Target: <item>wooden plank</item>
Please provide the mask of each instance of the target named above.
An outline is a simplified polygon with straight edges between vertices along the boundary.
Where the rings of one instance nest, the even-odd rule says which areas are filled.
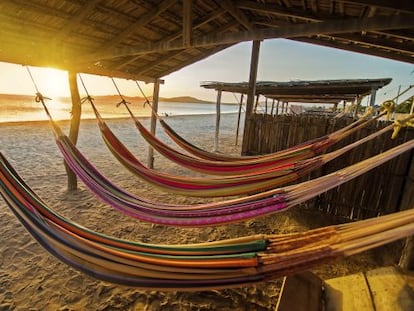
[[[284,279],[279,298],[276,306],[275,311],[317,311],[322,310],[322,287],[323,281],[313,273],[306,271],[292,276],[286,277]]]
[[[336,278],[325,281],[325,311],[337,311],[339,310],[346,311],[362,310],[367,311],[375,310],[371,298],[369,288],[363,273],[358,273],[350,276]]]
[[[255,41],[274,38],[292,38],[306,36],[312,36],[316,34],[345,33],[363,31],[372,31],[376,30],[410,28],[414,26],[414,21],[404,13],[399,15],[393,15],[386,18],[380,17],[374,17],[362,19],[358,18],[338,19],[312,23],[290,25],[286,27],[258,29],[250,31],[240,31],[236,33],[227,33],[223,34],[211,33],[195,38],[192,42],[191,47],[198,48],[230,44],[255,40]],[[181,49],[186,48],[181,41],[158,42],[141,45],[126,47],[115,47],[110,51],[106,50],[97,52],[82,58],[86,62],[94,62],[100,60],[134,55],[145,54]]]
[[[414,310],[414,290],[407,282],[399,270],[394,267],[386,267],[366,272],[366,277],[372,294],[374,306],[377,311],[394,310],[392,311],[407,310]]]

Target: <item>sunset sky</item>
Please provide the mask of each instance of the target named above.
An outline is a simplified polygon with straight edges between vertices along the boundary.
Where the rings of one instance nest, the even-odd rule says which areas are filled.
[[[381,78],[393,78],[392,83],[380,90],[377,96],[377,103],[396,95],[400,85],[402,90],[414,83],[414,65],[361,54],[281,39],[275,39],[262,42],[259,61],[258,80],[277,81],[302,80]],[[199,86],[201,81],[241,82],[248,80],[250,62],[251,42],[236,45],[199,62],[184,68],[174,73],[164,77],[165,84],[161,86],[160,97],[171,97],[188,95],[202,99],[214,101],[216,97],[214,90],[205,90]],[[20,65],[0,63],[0,93],[11,94],[35,94],[34,87],[25,68]],[[66,72],[60,71],[30,67],[40,91],[46,96],[53,97],[69,95]],[[115,90],[110,78],[88,75],[82,75],[90,95],[101,95],[116,94]],[[117,79],[122,94],[132,96],[141,96],[135,82]],[[147,96],[152,95],[152,84],[141,84]],[[234,94],[225,94],[224,101],[235,102]],[[414,91],[407,94],[414,95]]]

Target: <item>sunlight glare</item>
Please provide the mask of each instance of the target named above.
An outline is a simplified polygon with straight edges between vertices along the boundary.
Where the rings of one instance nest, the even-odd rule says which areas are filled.
[[[39,68],[39,69],[36,75],[39,79],[38,84],[39,91],[45,96],[50,97],[56,99],[60,97],[66,97],[70,96],[69,84],[68,80],[68,76],[66,71],[49,68]]]

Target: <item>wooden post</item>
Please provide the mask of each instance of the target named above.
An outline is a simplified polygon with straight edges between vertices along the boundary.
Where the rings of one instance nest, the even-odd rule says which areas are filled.
[[[276,113],[277,116],[279,113],[279,106],[280,102],[281,101],[277,100]]]
[[[236,137],[235,146],[237,146],[238,142],[239,133],[239,129],[241,116],[242,105],[243,105],[244,94],[242,93],[241,95],[239,107],[238,114],[237,124],[236,133]]]
[[[183,41],[183,46],[188,47],[190,47],[191,43],[192,20],[192,0],[183,0],[183,37],[182,35]]]
[[[221,105],[221,101],[222,91],[221,89],[217,91],[216,110],[216,123],[215,134],[214,147],[214,151],[216,152],[218,151],[219,139],[219,131],[220,125],[221,109],[220,111]]]
[[[260,94],[258,94],[257,96],[256,94],[256,99],[255,103],[254,112],[257,113],[257,109],[258,107]]]
[[[69,134],[69,138],[72,143],[76,145],[79,131],[81,114],[81,101],[78,88],[77,81],[77,73],[73,72],[68,72],[68,77],[71,95],[72,106],[71,115],[71,120]],[[72,191],[77,189],[77,177],[75,173],[70,169],[65,162],[65,166],[68,177],[68,190]]]
[[[275,99],[272,99],[271,113],[270,113],[273,117],[274,111]]]
[[[256,91],[256,84],[258,65],[259,60],[260,44],[260,40],[255,40],[257,41],[253,41],[251,58],[250,71],[249,84],[247,94],[246,108],[245,123],[245,127],[244,136],[242,144],[242,154],[245,154],[247,152],[248,144],[249,123],[249,119],[253,112],[254,99]]]
[[[260,47],[260,41],[253,41],[252,47],[252,51],[250,69],[250,73],[248,91],[247,95],[246,110],[246,120],[253,113],[253,109],[254,99],[256,91],[256,83],[258,66]]]
[[[376,98],[376,92],[377,90],[373,88],[371,91],[370,103],[368,104],[372,107],[374,107]]]
[[[158,78],[154,81],[153,96],[153,101],[152,105],[153,111],[151,117],[150,132],[155,135],[156,127],[156,123],[157,119],[155,114],[154,111],[158,112],[159,91],[160,85],[160,79]],[[150,168],[154,168],[154,152],[153,148],[149,145],[148,154],[148,167]]]

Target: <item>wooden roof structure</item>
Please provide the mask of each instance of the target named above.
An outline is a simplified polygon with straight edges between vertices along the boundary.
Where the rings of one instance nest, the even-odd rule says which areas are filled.
[[[330,103],[334,104],[343,100],[348,101],[353,101],[358,97],[366,96],[390,83],[393,80],[390,78],[382,79],[353,79],[333,80],[297,81],[278,82],[272,81],[256,81],[256,95],[262,95],[267,98],[273,99],[285,102],[290,102],[311,103],[315,102],[320,103]],[[206,89],[244,94],[248,94],[249,82],[232,83],[224,82],[206,81],[199,84]]]
[[[151,82],[211,55],[239,42],[275,38],[284,38],[384,57],[414,64],[414,2],[410,0],[256,0],[178,0],[14,0],[1,0],[0,5],[0,61],[28,65],[59,68],[73,72],[89,73]]]

